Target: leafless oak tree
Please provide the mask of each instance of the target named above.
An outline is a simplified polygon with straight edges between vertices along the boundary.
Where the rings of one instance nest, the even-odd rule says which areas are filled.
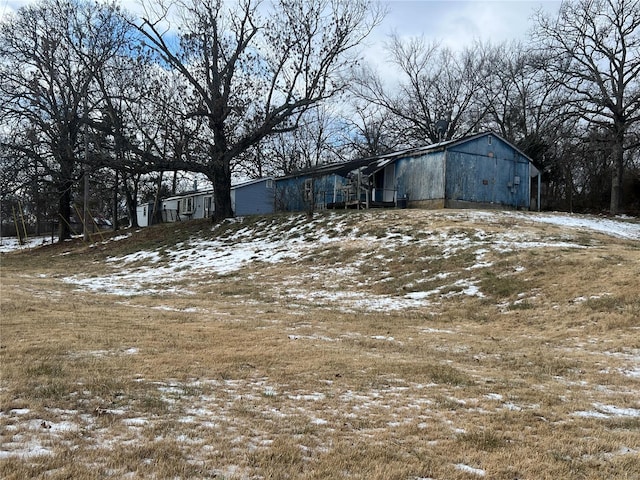
[[[295,129],[299,118],[304,112],[343,89],[346,81],[344,76],[355,60],[349,55],[368,34],[381,18],[374,4],[366,0],[274,0],[270,2],[243,0],[236,2],[217,0],[185,0],[166,2],[147,3],[147,14],[136,26],[150,48],[158,54],[160,64],[179,72],[188,84],[188,109],[183,112],[185,118],[202,117],[205,129],[199,137],[206,147],[206,158],[184,160],[179,168],[204,173],[213,182],[216,219],[233,216],[230,193],[233,160],[270,135]]]
[[[398,127],[402,130],[406,140],[422,145],[426,142],[436,143],[440,141],[466,135],[475,129],[479,117],[471,115],[475,105],[475,96],[485,79],[483,71],[485,61],[483,49],[476,45],[461,52],[455,52],[447,48],[442,47],[437,43],[426,43],[424,38],[404,39],[397,35],[392,35],[387,47],[393,64],[398,68],[400,75],[396,85],[383,81],[376,72],[363,70],[359,82],[354,91],[361,99],[382,106],[397,119]]]
[[[625,162],[625,149],[629,147],[630,132],[633,126],[640,121],[640,0],[579,0],[563,2],[557,19],[539,13],[537,19],[536,38],[539,48],[550,55],[542,67],[552,76],[557,86],[566,90],[570,95],[568,102],[577,116],[594,125],[606,128],[609,133],[613,171],[611,184],[610,213],[617,213],[622,197],[622,186]]]
[[[59,236],[61,241],[70,236],[69,220],[71,215],[72,189],[79,173],[76,168],[84,158],[81,146],[89,112],[95,105],[94,74],[101,70],[125,43],[128,28],[113,5],[86,2],[82,0],[45,0],[37,4],[24,7],[0,25],[0,94],[2,98],[0,109],[4,126],[18,132],[30,132],[32,141],[16,138],[4,147],[16,149],[36,162],[55,186],[58,198]]]

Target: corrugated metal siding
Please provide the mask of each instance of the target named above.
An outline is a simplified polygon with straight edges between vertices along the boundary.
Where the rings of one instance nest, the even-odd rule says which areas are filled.
[[[495,204],[523,208],[529,208],[529,173],[530,163],[526,158],[510,146],[494,136],[485,136],[457,145],[448,150],[446,161],[446,200],[463,201]],[[487,139],[491,137],[491,145]]]
[[[469,202],[528,209],[530,202],[530,172],[532,167],[529,159],[511,145],[494,134],[482,134],[470,138],[433,146],[426,150],[402,152],[392,158],[386,157],[380,161],[393,163],[380,164],[379,168],[385,168],[384,173],[377,172],[374,195],[381,189],[392,192],[396,190],[398,199],[408,198],[409,205],[443,205]],[[344,201],[342,188],[349,180],[335,173],[323,173],[277,179],[276,205],[277,210],[302,211],[308,208],[304,198],[305,181],[312,178],[314,183],[315,208],[322,208],[330,203]],[[375,173],[371,166],[360,162],[359,167],[365,166],[368,173]],[[381,199],[376,195],[374,200]]]
[[[305,211],[304,194],[304,181],[307,177],[290,177],[292,178],[278,179],[276,181],[275,203],[277,211]]]
[[[346,185],[348,180],[346,178],[333,174],[317,177],[311,176],[290,177],[276,180],[276,210],[281,211],[305,211],[310,207],[305,200],[305,181],[309,179],[313,179],[313,188],[314,192],[315,208],[321,209],[326,207],[328,203],[341,202],[345,201],[342,188]]]
[[[332,174],[322,177],[313,179],[314,183],[315,207],[321,209],[326,208],[328,204],[332,203],[345,201],[343,187],[347,184],[348,180],[341,176]]]
[[[437,152],[430,152],[423,155],[413,157],[401,158],[396,161],[396,169],[395,171],[398,194],[398,198],[408,197],[409,201],[417,201],[439,199],[443,199],[445,192],[444,188],[445,162],[445,156],[443,151]]]

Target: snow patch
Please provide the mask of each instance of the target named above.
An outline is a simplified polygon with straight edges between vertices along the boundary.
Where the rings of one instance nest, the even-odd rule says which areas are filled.
[[[640,409],[632,408],[623,408],[612,405],[608,405],[597,403],[593,404],[595,411],[577,411],[572,414],[574,416],[586,418],[592,418],[607,419],[613,417],[630,417],[635,418],[640,417]]]
[[[479,476],[484,477],[486,474],[485,470],[477,468],[472,467],[462,463],[459,463],[455,465],[456,469]]]

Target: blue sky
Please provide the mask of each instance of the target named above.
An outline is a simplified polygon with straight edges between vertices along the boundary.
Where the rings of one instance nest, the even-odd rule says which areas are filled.
[[[382,37],[395,30],[402,34],[414,36],[423,34],[430,38],[438,39],[453,47],[458,47],[471,41],[475,38],[491,39],[497,42],[514,38],[522,38],[530,26],[529,18],[536,8],[542,8],[549,12],[557,11],[560,1],[554,0],[380,0],[388,6],[389,14],[374,36],[376,39]],[[0,0],[0,16],[32,1],[34,0]],[[131,10],[135,10],[136,0],[123,0],[122,5]]]
[[[436,41],[455,50],[461,49],[472,44],[476,40],[489,41],[495,44],[512,40],[527,40],[529,31],[532,25],[531,17],[538,8],[552,14],[556,13],[560,5],[559,0],[379,0],[387,7],[388,13],[382,24],[376,29],[368,40],[365,55],[367,60],[380,66],[387,56],[383,46],[390,34],[395,32],[403,37],[424,36],[427,41]],[[0,0],[0,18],[5,13],[16,9],[35,0]],[[129,10],[136,11],[137,0],[123,0],[122,5]]]

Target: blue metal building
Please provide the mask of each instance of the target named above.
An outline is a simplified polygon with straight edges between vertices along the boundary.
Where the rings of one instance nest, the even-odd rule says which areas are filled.
[[[274,213],[275,209],[275,180],[271,177],[248,181],[238,184],[232,186],[231,191],[232,208],[236,216],[244,216],[249,215]]]
[[[540,191],[540,174],[527,156],[506,140],[493,133],[482,133],[460,139],[350,162],[326,165],[281,178],[276,180],[276,203],[279,210],[298,211],[308,209],[312,202],[315,208],[329,208],[406,206],[440,208],[462,208],[469,207],[530,209],[533,195],[535,199],[533,207],[539,207]],[[533,194],[531,186],[534,176],[539,180]]]
[[[365,170],[372,163],[372,159],[367,158],[344,163],[327,164],[299,171],[293,174],[276,179],[276,210],[281,211],[304,211],[310,209],[337,208],[343,208],[356,205],[364,200],[369,189],[364,182],[368,180],[369,175]]]

